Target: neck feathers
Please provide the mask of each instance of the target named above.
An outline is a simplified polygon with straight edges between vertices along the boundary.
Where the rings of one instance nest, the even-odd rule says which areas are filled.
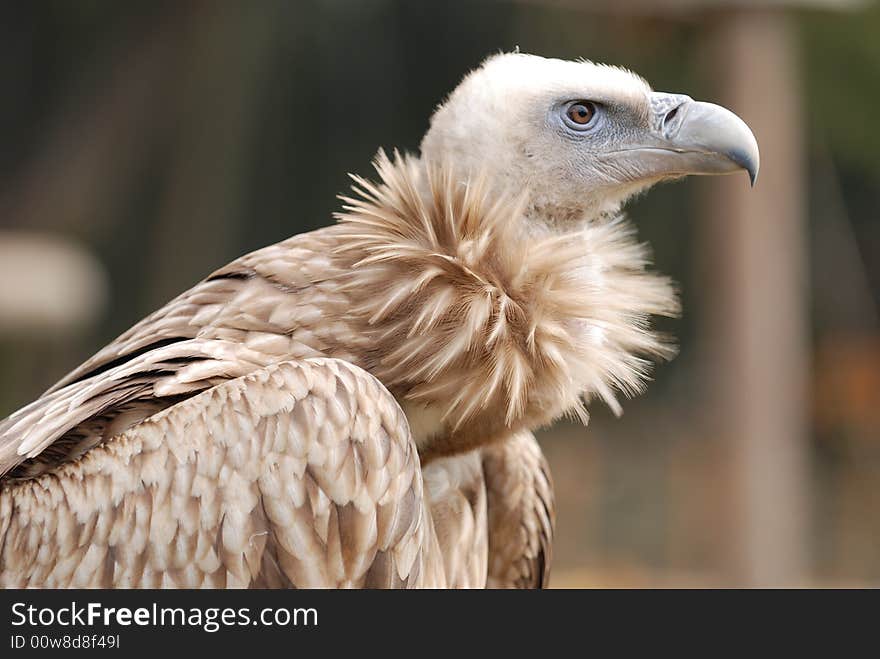
[[[585,401],[596,395],[619,413],[615,391],[631,395],[641,390],[651,358],[669,357],[674,350],[648,327],[651,314],[672,315],[678,310],[675,295],[668,280],[647,271],[647,249],[635,241],[632,230],[620,217],[579,223],[569,230],[529,231],[525,217],[526,193],[499,194],[484,177],[458,178],[452,167],[429,164],[396,153],[393,161],[380,151],[375,164],[381,182],[374,184],[358,177],[338,219],[341,239],[337,251],[347,271],[343,285],[358,302],[349,312],[371,345],[366,362],[372,373],[409,405],[423,405],[437,412],[443,421],[449,452],[490,440],[492,435],[542,425],[568,412],[586,420]]]

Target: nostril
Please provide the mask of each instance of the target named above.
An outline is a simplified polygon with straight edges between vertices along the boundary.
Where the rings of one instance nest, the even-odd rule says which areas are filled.
[[[668,124],[673,121],[679,110],[681,106],[677,106],[672,109],[665,115],[664,120],[664,126]]]

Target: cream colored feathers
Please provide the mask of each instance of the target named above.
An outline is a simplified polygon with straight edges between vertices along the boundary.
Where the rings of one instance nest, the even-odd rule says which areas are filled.
[[[484,175],[460,182],[453,165],[426,165],[415,159],[398,157],[393,162],[380,153],[376,165],[381,183],[375,185],[357,178],[357,198],[345,197],[346,212],[339,214],[340,244],[335,251],[349,261],[342,291],[357,291],[362,301],[349,311],[361,324],[360,331],[381,355],[369,369],[404,400],[437,409],[445,426],[422,451],[452,453],[485,442],[485,438],[545,424],[566,413],[587,419],[583,401],[597,395],[618,412],[615,389],[630,395],[640,390],[647,365],[644,357],[668,356],[671,350],[647,329],[650,315],[676,313],[676,301],[668,280],[646,271],[646,249],[634,241],[631,228],[619,218],[601,218],[564,232],[537,234],[529,229],[524,213],[526,195],[493,189]]]

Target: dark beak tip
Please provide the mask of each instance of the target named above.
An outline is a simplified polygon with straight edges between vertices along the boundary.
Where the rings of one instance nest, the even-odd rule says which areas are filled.
[[[734,163],[746,171],[749,176],[751,187],[754,187],[758,178],[759,166],[758,162],[745,151],[736,150],[729,153],[728,156]]]

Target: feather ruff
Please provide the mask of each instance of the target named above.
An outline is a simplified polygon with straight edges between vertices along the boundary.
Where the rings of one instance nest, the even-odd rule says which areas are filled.
[[[453,167],[428,164],[395,152],[393,160],[380,150],[375,162],[379,184],[354,176],[353,195],[341,197],[345,211],[339,214],[337,255],[348,259],[348,273],[341,283],[343,290],[354,292],[360,302],[351,309],[374,348],[369,370],[393,391],[401,392],[406,400],[438,408],[454,433],[478,417],[499,416],[510,430],[545,424],[566,413],[587,421],[584,403],[596,395],[619,414],[615,391],[630,396],[642,390],[652,358],[670,358],[674,347],[649,328],[650,315],[676,315],[679,306],[670,280],[647,270],[649,251],[635,240],[633,228],[620,216],[588,221],[563,232],[535,232],[524,215],[526,194],[506,194],[493,190],[485,177],[459,178]]]

